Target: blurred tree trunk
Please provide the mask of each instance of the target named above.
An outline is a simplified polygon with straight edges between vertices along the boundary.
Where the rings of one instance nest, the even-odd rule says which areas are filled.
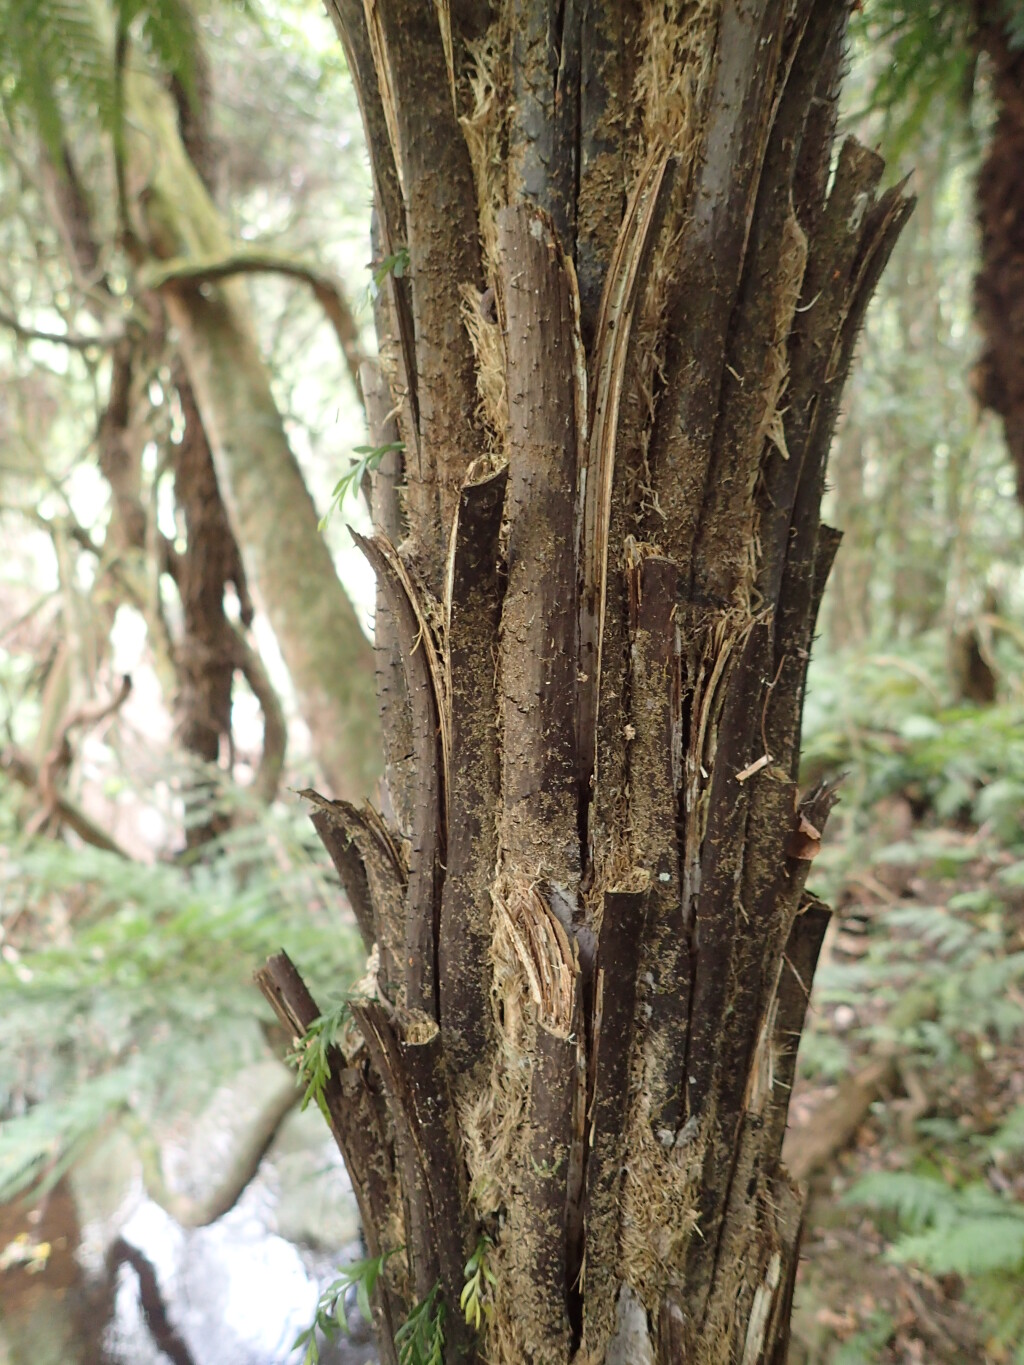
[[[866,496],[864,482],[864,438],[861,429],[848,417],[842,424],[831,454],[830,474],[835,493],[835,505],[842,510],[848,536],[852,532],[842,555],[838,556],[826,605],[826,618],[829,644],[833,652],[864,645],[869,635],[871,590],[876,561],[867,532],[871,509]]]
[[[978,178],[977,192],[982,260],[976,283],[977,314],[985,340],[979,368],[979,391],[982,402],[1002,418],[1009,453],[1016,467],[1019,495],[1024,502],[1024,182],[1020,171],[1024,163],[1024,49],[1013,44],[1005,6],[997,0],[977,0],[978,42],[991,61],[997,115]]]
[[[227,519],[200,413],[179,361],[174,381],[180,404],[183,428],[180,442],[171,444],[176,502],[184,520],[185,547],[175,548],[152,523],[143,488],[142,449],[148,438],[146,378],[166,354],[166,327],[160,302],[150,293],[139,300],[152,326],[149,331],[130,330],[112,350],[109,391],[97,432],[98,464],[111,492],[111,512],[102,551],[101,574],[114,588],[103,597],[108,628],[99,635],[107,640],[119,602],[127,599],[146,616],[157,667],[169,695],[173,692],[178,738],[185,753],[205,767],[220,762],[222,745],[232,753],[232,695],[235,670],[246,676],[264,715],[264,740],[253,791],[262,802],[273,800],[283,763],[286,735],[280,704],[257,653],[244,634],[252,623],[252,608],[239,551]],[[63,243],[73,279],[96,278],[100,257],[93,212],[69,150],[59,170],[44,161],[52,217]],[[165,571],[175,580],[182,606],[181,638],[173,639],[163,615],[158,581]],[[186,844],[193,849],[225,829],[225,818],[209,809],[205,818],[186,820]],[[210,774],[203,772],[185,797],[191,811],[209,806]],[[230,583],[239,601],[241,630],[235,629],[225,611],[225,593]],[[204,147],[194,114],[190,134],[198,152]],[[101,297],[109,291],[102,278],[94,288]]]
[[[803,1197],[779,1161],[796,1051],[827,911],[803,886],[832,800],[829,791],[797,792],[800,718],[813,625],[839,534],[818,521],[826,454],[865,305],[910,207],[899,187],[879,194],[882,161],[850,140],[829,177],[847,5],[840,0],[720,0],[680,8],[657,0],[595,0],[585,7],[537,0],[330,0],[367,127],[383,252],[410,265],[388,288],[380,345],[406,456],[401,475],[378,473],[374,498],[382,530],[363,545],[389,603],[402,679],[384,668],[386,726],[405,726],[413,759],[391,823],[371,811],[315,797],[314,818],[375,946],[370,983],[334,1053],[324,1101],[357,1190],[371,1254],[390,1252],[375,1303],[383,1360],[396,1361],[395,1334],[412,1311],[444,1332],[443,1360],[524,1365],[714,1365],[785,1360]],[[283,954],[259,973],[262,986],[293,1033],[302,1033],[318,1010]],[[480,1324],[466,1322],[459,1301],[474,1248],[487,1260]]]
[[[213,459],[217,479],[253,590],[268,615],[296,690],[300,711],[311,731],[316,760],[336,795],[358,800],[371,792],[381,769],[380,736],[373,676],[373,653],[339,580],[319,529],[317,514],[290,446],[256,339],[244,282],[230,277],[216,283],[177,277],[159,286]],[[134,72],[126,78],[127,124],[131,130],[128,178],[136,244],[149,259],[205,262],[230,256],[233,247],[205,185],[183,146],[171,97],[150,77]]]

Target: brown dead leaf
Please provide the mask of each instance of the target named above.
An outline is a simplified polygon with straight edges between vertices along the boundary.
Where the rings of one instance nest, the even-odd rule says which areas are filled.
[[[821,833],[804,814],[800,814],[797,830],[792,833],[787,843],[786,849],[787,855],[798,860],[811,861],[816,857],[821,849]]]

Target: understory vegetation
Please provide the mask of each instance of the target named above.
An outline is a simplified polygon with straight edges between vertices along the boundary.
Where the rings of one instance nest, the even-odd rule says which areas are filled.
[[[811,1359],[830,1358],[820,1343],[833,1331],[846,1340],[833,1358],[845,1362],[887,1360],[1021,1360],[1021,1287],[1024,1270],[1024,1081],[1019,1064],[1024,1037],[1024,701],[1018,693],[988,708],[951,703],[941,684],[942,642],[933,636],[886,656],[854,653],[817,662],[806,723],[805,762],[809,772],[846,773],[832,834],[815,865],[814,889],[839,907],[816,980],[814,1022],[804,1039],[789,1154],[814,1177],[807,1295],[798,1318],[797,1338],[813,1344]],[[843,1295],[843,1310],[813,1318],[831,1276],[847,1272],[852,1234],[860,1240],[866,1273],[861,1295]]]
[[[17,55],[0,74],[0,865],[0,1215],[0,1365],[50,1365],[4,1333],[29,1301],[62,1294],[56,1246],[36,1233],[35,1212],[67,1190],[67,1174],[116,1133],[126,1142],[139,1188],[185,1225],[214,1221],[239,1198],[293,1107],[330,1108],[340,1046],[357,1034],[350,1002],[381,967],[365,950],[371,893],[406,868],[387,832],[414,815],[380,798],[376,697],[395,685],[397,655],[372,657],[367,626],[398,630],[352,538],[392,514],[408,442],[371,354],[373,314],[404,306],[411,256],[403,243],[367,238],[371,189],[354,94],[334,32],[300,0],[166,7],[172,38],[128,0],[97,6],[131,31],[176,102],[172,151],[188,169],[189,203],[218,249],[190,261],[150,186],[113,175],[103,152],[123,89],[77,67],[50,97],[45,62],[70,60],[80,6],[46,0],[63,45],[18,76]],[[982,258],[975,190],[1001,114],[994,65],[966,17],[930,29],[930,5],[858,5],[840,128],[891,158],[885,186],[913,164],[917,206],[867,313],[828,466],[824,518],[844,533],[812,646],[798,791],[838,797],[823,837],[809,826],[807,894],[832,908],[799,1054],[783,1160],[809,1187],[789,1358],[793,1365],[1024,1365],[1024,524],[1001,418],[987,409],[974,283]],[[486,1334],[501,1291],[496,1217],[455,1256],[461,1295],[403,1282],[394,1348],[398,1365],[443,1365],[452,1333]],[[240,1071],[277,1057],[296,1073],[257,1116],[223,1187],[199,1200],[177,1185],[169,1150]],[[289,1361],[329,1360],[356,1309],[366,1321],[406,1249],[399,1235],[328,1280]],[[328,858],[309,820],[312,783],[349,798],[380,861],[346,883],[346,844]],[[259,455],[273,474],[242,509],[219,487],[248,466],[217,434],[255,401],[275,441]],[[306,1031],[284,1027],[253,984],[254,969],[285,948],[318,1003]],[[208,287],[234,274],[228,352],[247,346],[243,389],[218,375]],[[483,370],[498,320],[492,291],[460,302]],[[766,692],[749,780],[770,764],[764,719],[786,657]],[[411,728],[387,751],[388,780],[410,774]],[[506,391],[481,395],[489,433],[508,420]],[[436,622],[426,611],[408,629],[422,663]],[[0,33],[17,37],[18,3],[0,0]],[[185,61],[173,36],[187,19],[197,44]],[[304,547],[329,582],[327,618]],[[1024,29],[1004,5],[1012,54],[1024,44]],[[259,576],[287,531],[275,574]],[[344,712],[352,761],[334,723]]]

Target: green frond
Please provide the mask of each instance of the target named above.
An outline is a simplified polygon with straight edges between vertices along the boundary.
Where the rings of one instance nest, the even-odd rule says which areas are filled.
[[[4,0],[0,5],[0,49],[5,103],[22,110],[35,125],[51,153],[59,160],[68,105],[109,126],[113,118],[115,104],[111,29],[104,33],[102,10],[87,0]]]
[[[149,54],[159,68],[176,79],[190,98],[194,97],[199,37],[195,16],[188,0],[116,0],[119,21],[124,30],[137,32]]]
[[[260,1021],[269,1018],[251,980],[252,966],[289,941],[319,992],[355,978],[362,958],[357,935],[328,908],[333,899],[298,817],[264,812],[247,827],[232,829],[204,863],[140,865],[92,848],[75,849],[51,839],[9,844],[4,864],[0,917],[56,912],[57,924],[73,911],[76,932],[53,934],[43,945],[0,961],[0,1181],[0,1203],[45,1172],[61,1171],[93,1133],[124,1109],[152,1120],[174,1110],[195,1111],[222,1080],[268,1052]]]
[[[857,11],[851,22],[851,42],[868,52],[882,52],[887,55],[871,85],[866,112],[882,113],[887,157],[899,161],[930,121],[946,132],[966,123],[973,90],[976,46],[973,41],[973,18],[970,6],[936,3],[932,0],[872,0]]]
[[[978,1180],[958,1188],[935,1176],[908,1172],[875,1172],[864,1177],[849,1191],[845,1202],[861,1203],[896,1215],[904,1231],[897,1235],[889,1254],[892,1260],[917,1264],[934,1275],[957,1274],[966,1280],[969,1293],[991,1320],[998,1340],[1019,1343],[1024,1317],[1020,1311],[1022,1277],[1024,1273],[1024,1207]]]
[[[909,1172],[880,1171],[868,1174],[856,1183],[846,1196],[844,1202],[866,1205],[896,1214],[901,1224],[916,1233],[925,1229],[947,1227],[957,1219],[956,1193],[941,1178]]]
[[[67,119],[76,117],[97,123],[105,132],[116,133],[119,116],[119,85],[115,63],[116,35],[126,35],[134,50],[140,50],[162,70],[176,78],[190,95],[194,88],[198,39],[196,20],[187,0],[18,0],[0,0],[0,92],[7,107],[23,112],[59,164]]]
[[[893,1250],[893,1258],[922,1265],[934,1274],[956,1274],[966,1277],[978,1277],[998,1271],[1019,1272],[1024,1268],[1024,1216],[1013,1217],[1004,1211],[1003,1215],[961,1219],[951,1226],[931,1229],[925,1232],[900,1238]]]

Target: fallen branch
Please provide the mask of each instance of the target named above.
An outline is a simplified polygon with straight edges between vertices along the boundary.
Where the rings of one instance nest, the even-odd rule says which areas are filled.
[[[841,1081],[836,1095],[818,1108],[806,1124],[788,1129],[783,1149],[783,1162],[795,1180],[805,1183],[836,1155],[849,1147],[875,1100],[894,1085],[899,1073],[895,1057],[882,1057],[869,1063],[859,1071]]]

